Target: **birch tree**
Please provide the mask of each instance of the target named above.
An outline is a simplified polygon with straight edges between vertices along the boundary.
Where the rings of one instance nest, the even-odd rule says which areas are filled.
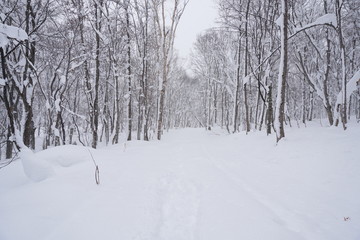
[[[163,130],[163,126],[165,101],[166,91],[169,79],[169,74],[171,65],[171,61],[173,56],[173,52],[176,30],[182,15],[189,0],[174,0],[171,4],[169,0],[152,0],[153,8],[153,12],[154,10],[158,37],[158,45],[160,46],[161,60],[161,78],[159,88],[160,91],[159,96],[158,117],[157,126],[157,139],[161,141],[161,137]],[[166,13],[170,8],[170,14],[168,17]]]
[[[275,117],[275,123],[274,123],[276,131],[276,136],[277,142],[281,140],[285,135],[284,127],[285,113],[285,95],[287,78],[288,70],[288,0],[281,0],[281,14],[278,20],[278,24],[280,28],[281,44],[280,52],[281,52],[279,68],[278,85],[276,102]]]

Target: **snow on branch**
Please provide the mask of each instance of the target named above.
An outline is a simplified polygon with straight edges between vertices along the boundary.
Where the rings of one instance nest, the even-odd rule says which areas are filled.
[[[337,27],[337,22],[336,15],[332,13],[328,13],[330,14],[326,14],[318,18],[313,22],[304,26],[305,27],[297,28],[296,27],[295,32],[297,32],[310,28],[314,26],[323,25],[331,25],[335,27]]]
[[[360,70],[358,70],[348,82],[346,88],[347,86],[347,99],[349,99],[352,93],[357,90],[357,84],[359,80],[360,82]]]
[[[243,80],[243,85],[248,84],[250,84],[251,80],[251,74],[249,74],[246,76],[245,77]]]
[[[283,15],[280,15],[279,17],[275,22],[277,26],[282,26],[283,24]]]
[[[6,82],[6,79],[0,78],[0,86],[5,86]]]
[[[318,26],[323,25],[331,26],[335,28],[337,27],[336,15],[334,14],[325,14],[317,19],[312,23],[300,28],[295,28],[293,34],[286,39],[289,40],[293,38],[298,34],[307,29]],[[264,59],[247,77],[251,75],[255,75],[255,72],[259,70],[263,64],[265,64],[280,48],[280,45],[276,48],[266,57]],[[277,25],[278,25],[282,24],[283,18],[282,20],[281,16],[275,21]]]
[[[347,83],[346,86],[346,98],[347,102],[349,102],[350,96],[356,91],[358,86],[357,87],[357,82],[360,81],[360,71],[359,69]],[[343,91],[340,91],[337,97],[336,106],[340,104],[341,104]]]
[[[0,47],[2,48],[6,47],[9,42],[10,39],[14,39],[19,41],[23,41],[29,38],[26,32],[22,29],[17,27],[11,26],[4,24],[0,23]]]

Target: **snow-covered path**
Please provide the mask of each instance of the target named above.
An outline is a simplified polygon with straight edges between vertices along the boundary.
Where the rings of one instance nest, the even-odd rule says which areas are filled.
[[[0,171],[0,240],[69,240],[76,239],[173,240],[292,239],[327,239],[360,239],[360,165],[359,149],[360,127],[354,124],[347,133],[335,128],[310,127],[306,129],[289,129],[287,138],[276,147],[273,137],[266,137],[261,133],[227,135],[220,130],[207,132],[202,129],[191,129],[175,130],[165,134],[162,142],[142,142],[136,141],[91,151],[99,164],[101,185],[96,187],[94,179],[94,167],[85,148],[74,146],[66,146],[39,152],[35,156],[49,162],[56,172],[52,178],[36,183],[29,181],[24,175],[20,160]]]

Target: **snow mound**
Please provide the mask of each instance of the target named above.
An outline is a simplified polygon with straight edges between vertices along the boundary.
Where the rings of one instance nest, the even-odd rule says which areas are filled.
[[[23,149],[19,154],[20,158],[22,162],[24,172],[27,177],[33,181],[38,182],[46,179],[54,175],[54,171],[50,165],[44,159],[40,158],[29,149]]]
[[[58,165],[62,167],[70,167],[85,161],[91,161],[91,157],[89,151],[86,147],[73,145],[67,145],[65,146],[60,146],[52,148],[36,153],[36,156],[38,156],[42,158],[55,165]],[[90,150],[93,151],[95,150]]]
[[[24,30],[20,28],[0,23],[0,47],[6,47],[9,42],[10,39],[15,39],[18,41],[23,41],[29,38],[28,37],[28,36]]]
[[[22,163],[25,175],[33,181],[38,182],[46,179],[54,175],[53,166],[70,167],[85,161],[91,161],[91,157],[88,149],[81,146],[68,145],[66,146],[61,146],[48,149],[37,153],[33,153],[30,149],[25,149],[20,152],[20,156]]]

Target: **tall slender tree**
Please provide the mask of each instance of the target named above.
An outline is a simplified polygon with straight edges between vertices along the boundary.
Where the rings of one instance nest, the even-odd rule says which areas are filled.
[[[281,52],[279,68],[278,85],[276,102],[275,117],[275,122],[276,136],[277,142],[281,140],[285,135],[284,127],[285,115],[285,95],[287,78],[288,70],[288,0],[281,0],[281,9],[282,9],[280,17],[278,20],[278,24],[280,28],[281,34],[280,33],[281,39],[281,45],[280,52]]]

